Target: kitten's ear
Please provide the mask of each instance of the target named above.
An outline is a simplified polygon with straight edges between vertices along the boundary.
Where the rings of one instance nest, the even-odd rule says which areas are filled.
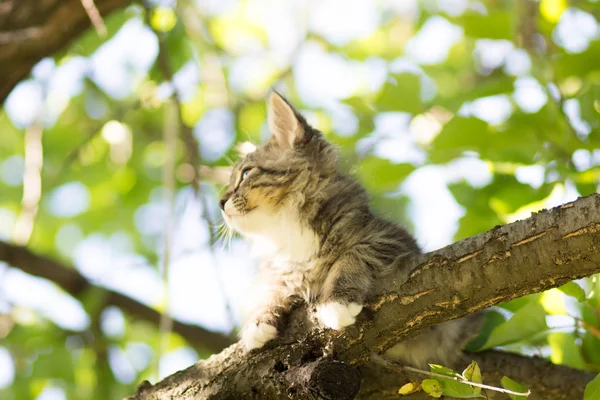
[[[307,133],[301,121],[293,108],[282,96],[273,91],[268,101],[267,108],[267,114],[268,124],[271,136],[281,149],[285,150],[293,148],[296,143],[306,142]]]

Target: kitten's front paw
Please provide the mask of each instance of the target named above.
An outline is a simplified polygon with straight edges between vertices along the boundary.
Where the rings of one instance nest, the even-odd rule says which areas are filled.
[[[355,318],[360,312],[364,306],[354,302],[347,304],[336,302],[329,302],[318,306],[317,307],[317,317],[325,326],[336,330],[340,330],[345,327],[354,324]]]
[[[248,351],[254,349],[263,347],[265,343],[273,339],[277,336],[277,330],[274,326],[264,323],[251,323],[244,328],[241,339],[244,346]]]

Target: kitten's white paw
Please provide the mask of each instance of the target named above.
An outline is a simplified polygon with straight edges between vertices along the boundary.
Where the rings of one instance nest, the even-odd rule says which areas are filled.
[[[337,302],[330,302],[317,306],[317,317],[325,326],[336,330],[340,330],[345,327],[351,325],[355,322],[355,317],[359,314],[363,307],[364,306],[357,303],[344,304]]]
[[[250,350],[263,347],[265,343],[273,339],[277,336],[277,330],[274,326],[264,323],[257,324],[251,324],[246,327],[243,332],[241,340],[247,350]]]

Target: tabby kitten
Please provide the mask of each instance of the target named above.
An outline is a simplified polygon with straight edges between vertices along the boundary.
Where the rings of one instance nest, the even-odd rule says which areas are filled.
[[[354,178],[342,175],[336,168],[337,150],[276,92],[268,100],[268,124],[271,135],[267,142],[238,162],[232,172],[228,189],[220,201],[223,216],[227,224],[251,243],[253,253],[262,259],[257,300],[253,312],[241,333],[242,342],[248,350],[259,348],[276,337],[283,324],[283,317],[296,302],[303,301],[316,306],[317,317],[324,326],[338,331],[352,324],[368,299],[373,283],[402,264],[394,261],[420,250],[414,238],[401,226],[371,214],[369,200],[364,189]],[[446,356],[449,350],[457,347],[463,328],[460,320],[445,324],[449,328],[439,332],[434,329],[391,350],[395,357],[417,365],[434,356],[436,362],[451,361]]]

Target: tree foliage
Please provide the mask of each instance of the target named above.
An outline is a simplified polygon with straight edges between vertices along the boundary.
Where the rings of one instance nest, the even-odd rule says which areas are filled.
[[[266,136],[264,97],[275,85],[341,150],[343,171],[356,175],[372,194],[374,210],[409,226],[428,250],[524,217],[540,209],[598,191],[600,183],[600,4],[595,1],[438,1],[406,2],[328,1],[313,8],[307,3],[282,4],[265,0],[214,2],[182,0],[134,5],[103,18],[107,36],[91,29],[51,57],[41,60],[7,98],[0,113],[0,238],[76,267],[96,286],[68,295],[18,272],[10,264],[0,268],[0,368],[15,372],[0,382],[0,398],[33,399],[45,391],[63,391],[67,399],[120,398],[132,393],[139,381],[153,377],[158,340],[166,336],[163,375],[186,365],[167,366],[169,355],[193,354],[192,358],[209,356],[211,349],[187,342],[177,333],[161,335],[156,325],[132,317],[124,307],[105,308],[105,285],[160,311],[165,308],[159,276],[166,257],[172,264],[192,253],[205,254],[203,269],[218,268],[211,281],[196,282],[199,291],[222,286],[236,271],[234,257],[214,246],[215,225],[221,220],[215,203],[228,166],[247,142],[260,143]],[[600,372],[600,278],[595,276],[511,301],[488,312],[482,335],[470,350],[497,348],[541,357],[578,369]],[[47,288],[51,300],[42,306],[18,292],[24,288]],[[172,156],[176,199],[169,204],[167,170]],[[65,323],[60,314],[80,313],[84,324]],[[135,292],[136,281],[155,284],[155,291]],[[598,378],[586,388],[586,398],[592,399],[599,387]],[[175,238],[166,253],[165,235],[172,224]],[[120,286],[106,277],[129,270]],[[166,143],[169,132],[178,134],[174,153]],[[201,315],[211,304],[185,304]],[[234,303],[231,312],[237,322],[240,304]]]

